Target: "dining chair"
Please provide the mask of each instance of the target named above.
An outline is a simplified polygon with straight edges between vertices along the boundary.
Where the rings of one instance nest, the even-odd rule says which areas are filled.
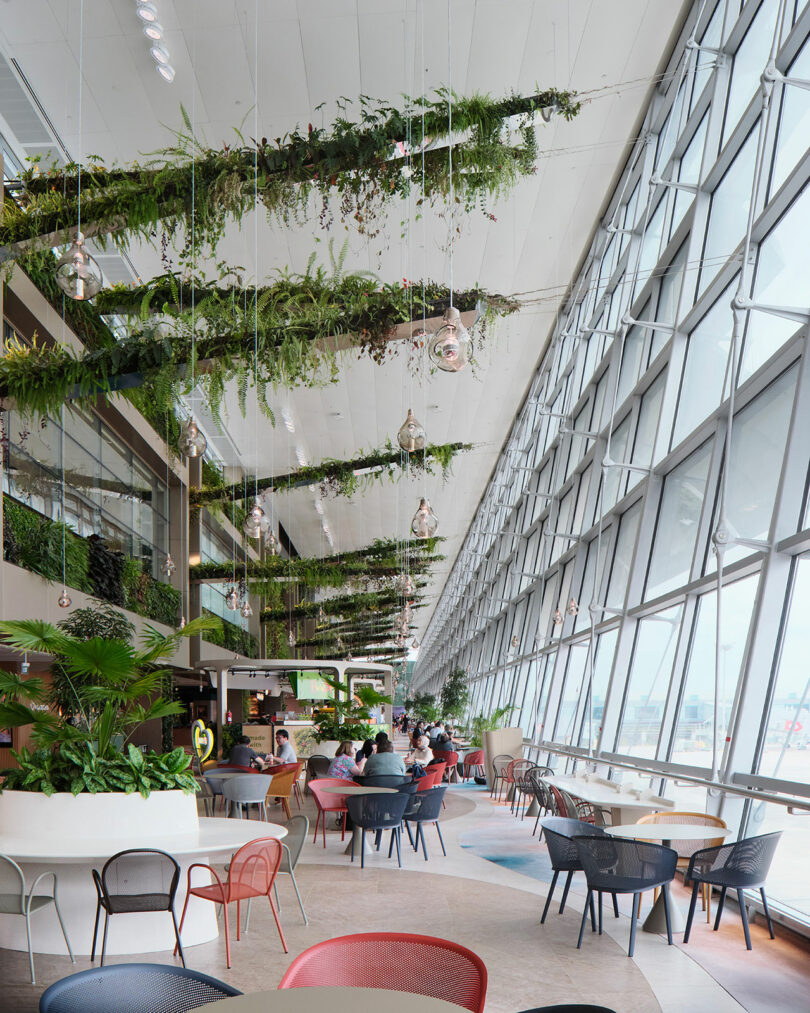
[[[230,778],[223,783],[223,796],[226,802],[229,815],[235,811],[237,818],[241,819],[244,805],[246,818],[250,818],[250,805],[255,804],[258,808],[258,814],[263,821],[267,821],[266,802],[268,791],[268,780],[266,776],[254,773],[241,775]]]
[[[553,873],[552,879],[541,918],[540,923],[544,924],[560,872],[567,873],[558,914],[563,913],[574,873],[583,870],[577,847],[573,840],[573,836],[604,836],[605,832],[600,828],[579,820],[562,817],[548,817],[542,821],[543,830]],[[617,900],[613,896],[614,914],[618,917]]]
[[[289,874],[303,918],[304,924],[308,924],[308,919],[304,907],[295,876],[295,869],[298,863],[309,828],[309,820],[304,814],[297,814],[290,818],[286,825],[287,835],[281,842],[282,850],[282,857],[279,869],[279,874]],[[248,932],[252,899],[248,898],[244,932]],[[281,905],[277,889],[278,877],[275,878],[273,890],[277,908],[281,914]],[[225,866],[227,872],[230,866]]]
[[[715,826],[719,828],[727,829],[727,825],[723,819],[712,814],[686,811],[680,812],[670,810],[665,812],[657,812],[644,815],[637,820],[637,824],[687,824],[701,826]],[[692,840],[672,840],[670,846],[679,854],[677,868],[685,873],[691,857],[696,851],[710,847],[720,847],[724,842],[724,836],[714,839],[696,838]],[[702,885],[702,903],[707,922],[711,923],[711,904],[712,888],[707,882]]]
[[[266,805],[270,804],[271,800],[279,800],[289,821],[292,817],[289,801],[297,782],[302,765],[298,763],[294,764],[284,765],[285,769],[281,770],[270,768],[270,780],[266,790]]]
[[[219,999],[241,995],[240,991],[228,984],[201,972],[164,964],[140,963],[123,963],[82,971],[55,982],[40,996],[38,1013],[109,1013],[114,1010],[118,1013],[183,1013]]]
[[[354,826],[351,845],[351,861],[354,862],[354,851],[357,828],[361,830],[361,868],[364,868],[365,848],[365,836],[367,830],[376,831],[378,851],[382,831],[391,830],[391,836],[388,855],[390,859],[395,843],[397,851],[398,864],[401,868],[401,829],[404,813],[411,799],[410,795],[398,791],[384,794],[363,794],[346,797],[348,812]]]
[[[393,970],[397,991],[441,999],[476,1013],[483,1013],[487,987],[487,970],[481,958],[471,950],[451,941],[423,935],[403,933],[364,933],[330,939],[312,946],[294,959],[282,977],[278,988],[319,987],[391,988]]]
[[[300,777],[304,767],[304,761],[297,761],[293,763],[283,764],[277,764],[265,769],[263,773],[273,776],[280,774],[286,773],[291,770],[295,771],[295,778],[292,785],[292,795],[294,795],[299,811],[302,807],[302,797],[300,785]]]
[[[663,892],[668,944],[672,945],[668,884],[674,878],[678,854],[669,848],[643,841],[622,839],[603,835],[573,837],[586,878],[588,892],[581,922],[577,948],[581,948],[588,909],[594,893],[598,893],[598,932],[602,934],[602,894],[606,892],[615,896],[620,893],[633,893],[628,957],[633,957],[641,893],[655,887],[661,887]]]
[[[103,908],[105,914],[101,958],[101,967],[105,961],[109,921],[114,914],[166,911],[170,913],[181,962],[186,966],[180,939],[174,907],[180,872],[180,866],[170,854],[158,849],[125,849],[112,856],[102,867],[101,874],[94,868],[91,874],[97,891],[97,903],[90,960],[94,962],[100,914]]]
[[[394,774],[384,775],[375,775],[363,776],[362,779],[357,781],[366,787],[387,787],[399,789],[402,785],[411,783],[412,779],[410,774]]]
[[[288,949],[272,894],[272,889],[281,864],[283,854],[281,842],[275,838],[259,838],[242,846],[233,857],[228,867],[227,880],[223,883],[217,871],[207,863],[193,863],[188,870],[187,891],[181,918],[176,953],[180,945],[180,939],[187,912],[189,900],[193,896],[222,905],[225,931],[227,968],[231,968],[231,958],[228,905],[235,901],[237,905],[237,942],[240,938],[241,902],[256,897],[267,896],[285,954]],[[194,887],[191,882],[193,871],[197,868],[205,869],[215,882]]]
[[[57,896],[58,882],[56,873],[47,871],[39,874],[34,880],[29,890],[26,892],[24,872],[18,864],[8,856],[0,855],[0,912],[5,915],[17,915],[25,918],[31,980],[31,984],[36,984],[35,978],[30,915],[53,903],[55,910],[71,961],[75,964],[75,960],[62,918]],[[49,877],[52,882],[51,893],[36,893],[40,883]]]
[[[714,929],[718,930],[727,891],[731,889],[736,891],[747,949],[752,950],[744,893],[745,889],[758,889],[760,894],[771,940],[775,936],[765,893],[764,884],[777,846],[782,836],[780,831],[696,851],[691,857],[685,876],[685,882],[692,882],[693,886],[688,917],[683,939],[684,945],[688,942],[694,914],[698,890],[702,883],[720,887],[720,895]]]
[[[431,823],[435,825],[444,856],[447,855],[438,821],[445,792],[447,791],[447,785],[438,785],[429,790],[416,794],[405,812],[404,817],[406,828],[411,823],[416,823],[416,831],[415,840],[411,838],[414,851],[418,851],[420,838],[425,861],[428,861],[423,825]]]
[[[485,773],[484,758],[484,751],[480,748],[466,753],[461,762],[462,781],[466,781],[472,777],[483,775]]]
[[[323,846],[326,847],[326,813],[336,813],[343,814],[347,813],[346,795],[322,791],[324,787],[339,785],[343,785],[351,787],[356,787],[355,783],[351,780],[335,778],[320,778],[309,783],[309,788],[315,801],[317,809],[317,815],[313,839],[314,844],[317,839],[318,826],[322,823]],[[345,840],[345,820],[344,818],[341,834],[341,840]]]
[[[510,812],[514,813],[516,800],[519,794],[516,787],[518,782],[525,774],[529,770],[536,766],[533,761],[526,758],[516,758],[508,764],[505,777],[505,783],[511,786],[512,796],[509,800],[509,789],[507,789],[507,801],[510,801]]]
[[[492,761],[493,777],[492,787],[490,797],[494,797],[499,802],[501,789],[505,780],[507,768],[514,758],[508,754],[499,754],[494,757]]]

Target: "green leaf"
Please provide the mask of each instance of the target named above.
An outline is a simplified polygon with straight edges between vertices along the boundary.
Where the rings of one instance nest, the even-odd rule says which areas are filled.
[[[144,764],[144,757],[141,751],[136,746],[129,742],[127,749],[129,760],[133,767],[137,771],[143,770]]]

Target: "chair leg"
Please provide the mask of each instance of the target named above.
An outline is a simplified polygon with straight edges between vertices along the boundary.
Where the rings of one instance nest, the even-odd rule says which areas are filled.
[[[317,834],[321,817],[321,811],[318,809],[316,819],[315,830],[313,840],[314,845],[317,841]]]
[[[723,911],[726,894],[726,887],[722,887],[718,904],[717,914],[714,927],[714,931],[718,931],[721,917]]]
[[[544,924],[556,884],[559,874],[559,870],[554,870],[550,888],[547,896],[540,923]]]
[[[400,828],[396,827],[392,832],[396,843],[397,856],[398,862],[398,867],[401,868],[402,867],[401,860],[401,851],[400,832]]]
[[[429,860],[428,859],[426,848],[426,842],[423,827],[423,823],[420,821],[417,828],[418,839],[421,839],[422,848],[424,856],[425,861]]]
[[[351,844],[351,862],[355,861],[354,860],[355,843],[357,832],[356,828],[352,831]]]
[[[617,918],[619,917],[619,911],[617,897],[616,893],[612,893],[612,898],[614,913],[614,917]]]
[[[361,869],[365,868],[364,867],[365,845],[365,828],[361,828]]]
[[[412,847],[414,843],[413,837],[410,826],[407,820],[403,822],[411,845]]]
[[[573,875],[573,870],[569,870],[567,874],[560,905],[559,914],[563,913],[567,899],[568,894]]]
[[[101,966],[103,967],[106,953],[107,931],[108,933],[109,914],[105,909],[105,919],[103,933],[101,960]]]
[[[240,941],[241,935],[241,901],[237,900],[236,905],[237,918],[236,935],[237,941]]]
[[[752,949],[746,906],[745,903],[744,893],[742,889],[736,890],[744,933],[747,951]]]
[[[294,874],[291,868],[290,874],[292,882],[296,895],[305,925],[309,923],[307,917],[303,904]]]
[[[633,896],[631,922],[628,957],[632,958],[634,952],[636,929],[640,906],[640,893],[634,893]]]
[[[664,905],[667,933],[668,945],[673,945],[670,913],[669,900],[669,892],[667,884],[663,884],[661,888],[664,901]]]
[[[698,892],[701,884],[697,882],[693,882],[693,887],[689,910],[685,929],[683,939],[684,944],[688,943],[693,919],[695,911]]]
[[[288,820],[291,819],[292,814],[289,802],[289,798],[289,796],[282,797],[282,805]]]
[[[326,847],[326,840],[325,836],[327,815],[325,810],[322,814],[322,822],[321,820],[322,828],[322,832],[323,844],[324,850]]]
[[[277,889],[277,884],[274,880],[273,889],[275,901],[278,911],[281,912],[281,906]],[[248,913],[246,919],[246,923],[245,930],[247,933],[247,924],[249,919],[250,901],[250,897],[248,900]]]
[[[29,960],[29,964],[31,980],[32,985],[36,985],[35,976],[33,954],[30,923],[30,913],[26,912],[25,916],[26,924],[27,939]]]
[[[348,810],[344,810],[341,815],[341,842],[345,841],[345,836],[346,826],[348,818]]]
[[[393,852],[394,840],[394,832],[392,828],[389,844],[388,857],[390,859]]]
[[[375,850],[379,852],[381,843],[382,835],[382,830],[378,829],[375,834]]]
[[[267,895],[282,945],[284,952],[288,953],[288,947],[283,932],[278,913],[274,903],[270,891]]]
[[[229,970],[231,966],[230,937],[229,926],[229,922],[228,907],[227,903],[223,903],[223,915],[225,932],[226,946],[226,965]]]
[[[442,849],[443,854],[446,858],[446,854],[447,855],[440,828],[438,821],[435,824],[440,842]]]
[[[95,952],[97,939],[97,935],[101,906],[100,901],[97,901],[96,913],[94,927],[93,939],[91,951],[91,962],[94,962],[95,958]]]
[[[760,888],[760,893],[763,905],[763,908],[767,923],[771,940],[775,939],[775,935],[769,909],[765,893],[764,888]]]
[[[180,933],[181,935],[189,901],[191,895],[190,892],[187,892],[185,897],[183,909],[181,915],[178,938]],[[177,943],[173,955],[177,955]]]
[[[538,824],[542,814],[538,806],[538,812],[532,833],[532,837],[537,831]]]
[[[71,959],[71,962],[75,964],[75,959],[62,917],[58,902],[56,895],[56,891],[54,889],[54,904],[57,916],[63,936],[65,940],[68,952]]]
[[[175,913],[173,908],[171,908],[170,912],[172,919],[176,941],[176,946],[184,969],[186,966],[184,955],[181,942]]]
[[[592,931],[592,932],[596,932],[596,927],[595,906],[594,901],[593,894],[591,891],[590,900],[590,905],[589,903]]]
[[[592,902],[592,891],[589,889],[583,909],[583,911],[577,945],[577,949],[581,948],[583,940],[585,924],[588,916],[588,912]]]
[[[598,934],[601,935],[603,930],[603,894],[601,890],[598,893]]]

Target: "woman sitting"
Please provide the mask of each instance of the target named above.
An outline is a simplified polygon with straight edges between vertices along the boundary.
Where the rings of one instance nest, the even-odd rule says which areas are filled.
[[[429,741],[427,737],[423,735],[418,740],[415,748],[410,752],[406,758],[406,763],[419,763],[424,767],[428,765],[433,758],[433,753],[429,746]]]
[[[353,742],[347,739],[339,744],[335,757],[331,762],[328,771],[328,777],[340,778],[349,780],[354,776],[362,773],[365,766],[365,756],[355,760]]]

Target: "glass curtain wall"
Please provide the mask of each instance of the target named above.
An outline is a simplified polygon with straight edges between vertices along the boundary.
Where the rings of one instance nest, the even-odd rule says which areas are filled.
[[[799,859],[810,845],[810,817],[801,807],[810,796],[810,690],[806,672],[810,534],[810,364],[806,346],[810,301],[810,277],[802,253],[810,224],[809,91],[800,84],[810,78],[810,5],[799,0],[697,0],[650,102],[640,133],[568,296],[425,636],[414,676],[413,689],[438,692],[448,672],[460,664],[470,673],[473,714],[512,702],[532,755],[563,768],[588,759],[626,779],[635,775],[690,808],[721,814],[739,836],[783,829],[769,891],[785,914],[810,923],[810,867]],[[800,802],[799,808],[744,796],[767,787]],[[706,787],[706,780],[743,789],[740,795]],[[521,672],[513,702],[514,680],[502,677],[507,668]]]

